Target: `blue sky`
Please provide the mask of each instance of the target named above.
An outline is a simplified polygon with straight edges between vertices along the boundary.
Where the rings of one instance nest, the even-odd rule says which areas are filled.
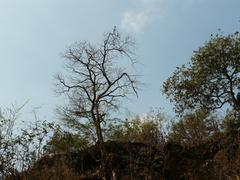
[[[45,118],[50,119],[55,116],[53,112],[57,104],[61,104],[59,97],[55,96],[53,91],[54,87],[53,75],[57,72],[61,71],[62,60],[60,53],[64,51],[65,47],[76,41],[87,40],[97,44],[102,37],[102,33],[111,30],[115,25],[123,32],[132,34],[136,37],[138,50],[137,50],[139,65],[138,70],[142,76],[141,80],[146,84],[142,89],[138,99],[134,99],[124,105],[131,111],[135,113],[140,114],[147,112],[150,107],[160,107],[164,108],[166,112],[171,114],[171,105],[160,92],[161,85],[164,80],[169,77],[176,67],[189,61],[193,51],[209,39],[211,33],[215,33],[220,27],[225,34],[240,30],[240,0],[100,0],[0,0],[0,80],[1,84],[0,93],[0,106],[5,107],[15,104],[21,104],[30,99],[28,106],[29,112],[32,107],[41,107],[42,114]]]

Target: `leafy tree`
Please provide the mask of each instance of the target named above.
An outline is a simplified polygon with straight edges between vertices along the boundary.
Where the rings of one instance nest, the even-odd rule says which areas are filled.
[[[94,127],[97,137],[99,143],[102,144],[104,140],[102,129],[102,123],[107,121],[109,117],[109,112],[119,109],[119,100],[133,94],[137,95],[137,83],[136,76],[130,74],[127,69],[121,66],[121,65],[130,61],[123,62],[124,59],[129,59],[132,63],[134,59],[134,54],[133,50],[134,46],[134,42],[130,36],[124,37],[114,27],[113,31],[105,34],[102,43],[99,45],[94,45],[88,42],[83,42],[77,43],[69,47],[64,54],[65,62],[65,69],[66,71],[64,75],[60,74],[56,75],[57,91],[60,95],[65,94],[69,102],[67,106],[62,107],[60,111],[64,118],[63,119],[69,124],[84,127],[86,124]]]
[[[207,140],[213,135],[217,132],[219,132],[219,123],[216,117],[213,116],[203,111],[198,111],[194,113],[189,113],[185,115],[177,122],[172,125],[172,130],[168,138],[172,141],[179,143],[183,145],[197,145]]]
[[[197,50],[194,53],[191,59],[191,62],[176,69],[172,76],[167,79],[163,86],[163,91],[171,101],[175,103],[175,108],[177,112],[183,112],[187,110],[203,108],[206,110],[214,110],[223,107],[224,104],[228,104],[236,110],[239,110],[240,106],[240,95],[238,90],[240,82],[240,37],[239,33],[235,33],[226,36],[222,35],[215,35],[210,38],[210,40]]]

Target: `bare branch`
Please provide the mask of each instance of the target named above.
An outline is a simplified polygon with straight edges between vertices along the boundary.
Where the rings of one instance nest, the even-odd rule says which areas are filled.
[[[68,72],[67,76],[55,76],[58,83],[57,88],[61,88],[58,92],[66,94],[70,103],[68,108],[65,109],[68,114],[72,114],[79,117],[79,119],[86,118],[94,125],[99,141],[103,141],[101,129],[101,123],[105,121],[106,116],[110,110],[117,110],[119,106],[118,102],[120,98],[125,98],[132,93],[138,96],[137,89],[136,77],[130,74],[123,68],[118,66],[116,61],[122,58],[129,59],[132,64],[134,53],[132,49],[134,46],[134,42],[130,36],[123,38],[121,34],[120,34],[115,27],[111,32],[105,34],[103,42],[99,47],[94,46],[87,42],[81,42],[70,47],[63,56],[67,62],[65,67]]]

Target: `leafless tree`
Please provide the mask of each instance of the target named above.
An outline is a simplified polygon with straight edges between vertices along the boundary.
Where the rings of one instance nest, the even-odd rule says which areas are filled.
[[[82,42],[76,43],[69,47],[64,54],[65,62],[64,70],[66,70],[64,74],[58,74],[55,76],[56,80],[56,92],[61,95],[65,94],[68,100],[68,105],[61,108],[61,112],[65,115],[65,118],[72,121],[76,125],[89,127],[80,122],[85,122],[93,126],[96,134],[98,142],[102,144],[104,141],[102,129],[102,123],[106,121],[109,114],[111,111],[119,109],[120,99],[128,97],[130,95],[137,95],[137,76],[131,73],[130,69],[122,66],[126,63],[126,59],[132,65],[135,59],[134,49],[135,45],[134,40],[129,36],[122,36],[115,27],[111,32],[104,34],[104,38],[102,44],[94,45],[88,42]]]

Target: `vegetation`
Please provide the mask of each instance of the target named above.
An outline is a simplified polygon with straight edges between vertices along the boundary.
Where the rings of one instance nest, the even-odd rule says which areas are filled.
[[[145,117],[141,117],[137,116],[133,117],[134,118],[127,119],[120,124],[114,126],[110,126],[107,135],[109,140],[120,141],[139,142],[147,144],[153,146],[161,146],[165,143],[166,133],[164,129],[163,124],[165,122],[165,118],[163,112],[161,112],[161,109],[151,109],[146,115]]]
[[[171,101],[175,103],[176,111],[179,112],[183,112],[190,110],[202,108],[205,110],[211,111],[223,107],[223,105],[228,104],[233,108],[237,110],[240,108],[239,90],[240,74],[240,36],[238,32],[227,36],[221,35],[212,36],[210,40],[196,51],[195,51],[190,63],[177,68],[173,74],[163,85],[163,91]]]
[[[137,95],[137,78],[117,63],[121,58],[133,60],[133,41],[128,37],[124,37],[114,28],[113,32],[106,33],[102,45],[94,46],[87,42],[75,44],[64,53],[66,60],[66,73],[56,75],[57,92],[67,96],[68,104],[58,109],[65,126],[61,127],[57,124],[41,121],[35,116],[33,121],[26,126],[19,129],[16,124],[19,120],[19,112],[22,108],[10,108],[0,112],[0,179],[37,179],[141,179],[240,179],[240,126],[239,105],[240,61],[240,35],[236,33],[227,36],[221,35],[212,36],[208,42],[195,51],[190,63],[177,69],[169,79],[163,84],[163,91],[175,105],[177,115],[171,123],[160,109],[152,109],[144,115],[139,115],[122,120],[113,118],[110,114],[120,108],[120,101],[132,94]],[[224,113],[221,117],[216,110],[221,107]]]
[[[200,145],[208,140],[214,135],[220,132],[219,122],[218,118],[203,111],[198,111],[196,112],[187,114],[179,120],[179,121],[172,124],[172,130],[169,136],[169,140],[180,144],[186,146]]]
[[[18,108],[12,107],[1,111],[0,118],[0,179],[4,179],[4,178],[12,175],[16,175],[19,171],[22,172],[27,171],[33,167],[35,162],[39,160],[43,156],[45,152],[44,151],[45,143],[48,138],[51,131],[55,126],[51,123],[47,123],[46,121],[42,121],[35,119],[29,126],[19,130],[16,127],[16,122],[18,119],[19,113],[22,108]]]
[[[53,135],[46,145],[46,151],[49,153],[57,153],[68,152],[76,150],[81,149],[88,147],[89,142],[88,139],[82,137],[78,134],[73,134],[69,132],[61,131],[60,129],[56,129]]]

